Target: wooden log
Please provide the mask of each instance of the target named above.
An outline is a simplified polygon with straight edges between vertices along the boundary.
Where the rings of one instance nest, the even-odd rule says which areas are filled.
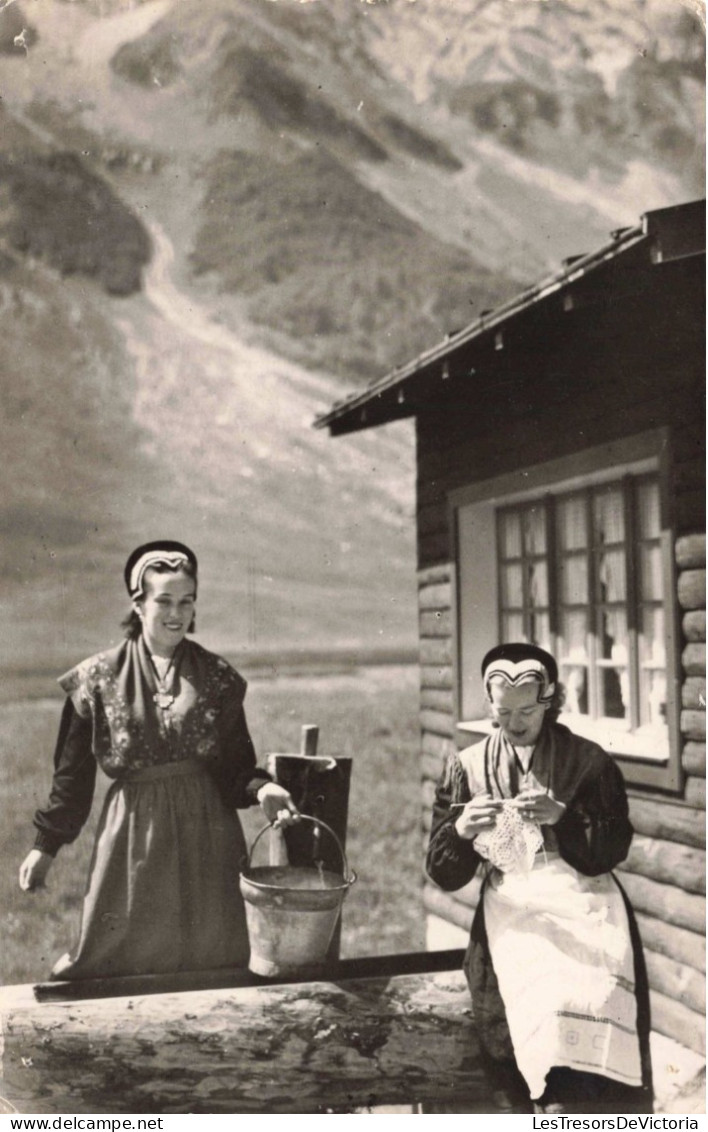
[[[673,884],[688,892],[706,894],[706,859],[704,850],[665,841],[635,835],[628,856],[621,866],[623,870],[645,876],[668,885]]]
[[[450,737],[454,736],[454,723],[452,715],[446,712],[423,709],[420,713],[419,717],[421,726],[423,730],[432,732],[441,736]]]
[[[436,785],[434,781],[429,779],[424,779],[421,783],[421,796],[422,806],[424,811],[431,810],[434,803],[435,797]]]
[[[675,960],[705,974],[706,966],[706,957],[705,938],[701,935],[647,915],[641,912],[635,911],[636,918],[644,945],[652,950]]]
[[[689,642],[706,642],[706,613],[703,609],[685,613],[682,620],[682,628],[685,639]]]
[[[469,992],[461,970],[375,978],[76,1001],[70,1003],[36,1002],[29,988],[5,988],[0,999],[0,1016],[3,1040],[0,1092],[21,1113],[313,1113],[326,1111],[326,1106],[409,1103],[433,1097],[444,1103],[462,1095],[491,1100],[472,1025]],[[68,1087],[67,1066],[75,1067]],[[452,952],[456,968],[460,953]]]
[[[437,689],[422,689],[420,695],[420,704],[422,708],[440,711],[452,716],[454,708],[454,697],[452,691]]]
[[[695,1051],[705,1054],[706,1050],[705,1033],[705,1017],[695,1012],[685,1005],[657,991],[651,991],[650,998],[651,1020],[652,1029]]]
[[[436,784],[441,775],[444,765],[444,761],[438,755],[423,753],[421,759],[421,772],[423,780],[429,780]]]
[[[672,804],[664,800],[656,800],[642,797],[630,796],[630,817],[636,832],[647,836],[702,848],[706,847],[706,830],[705,813],[682,804]]]
[[[690,932],[685,928],[675,926],[636,910],[633,915],[636,915],[643,944],[656,952],[696,970],[706,974],[706,938],[696,932]]]
[[[705,932],[705,898],[697,894],[683,892],[682,890],[624,870],[620,867],[618,871],[620,880],[635,910],[701,934]]]
[[[690,967],[685,966],[668,957],[645,948],[645,957],[650,988],[670,997],[699,1013],[705,1014],[706,998],[705,975]]]
[[[705,568],[684,570],[679,574],[677,588],[679,603],[682,609],[688,610],[697,609],[705,609],[706,603],[706,573]]]
[[[429,666],[452,666],[452,642],[448,639],[439,639],[425,638],[420,641],[420,660],[422,665]]]
[[[418,599],[418,606],[420,611],[427,610],[449,610],[451,607],[451,588],[449,583],[441,583],[434,585],[429,585],[424,587],[419,590]]]
[[[422,738],[422,749],[425,754],[438,758],[442,764],[447,758],[451,754],[455,753],[456,749],[454,741],[448,738],[429,732],[424,732]]]
[[[676,540],[675,552],[676,564],[682,569],[706,567],[706,535],[702,533],[683,535]]]
[[[450,637],[452,631],[451,610],[437,610],[421,611],[419,619],[419,631],[421,637]]]
[[[681,765],[686,774],[699,777],[705,777],[706,773],[706,746],[705,742],[700,742],[688,741],[683,748],[681,758]]]
[[[682,686],[682,706],[687,709],[698,710],[705,712],[706,702],[706,677],[692,676],[684,680]]]
[[[428,564],[443,562],[449,559],[452,536],[450,531],[439,533],[419,534],[418,541],[418,548],[419,560]]]
[[[684,792],[685,799],[688,804],[697,808],[705,811],[706,807],[706,779],[689,776],[686,780]]]
[[[686,645],[682,653],[682,664],[686,676],[696,676],[705,678],[706,674],[706,645],[700,643],[694,642]]]
[[[680,722],[680,726],[682,734],[691,740],[700,741],[705,742],[706,734],[706,715],[705,710],[692,710],[686,709],[681,712]]]
[[[452,563],[447,563],[420,570],[418,573],[418,584],[419,588],[434,585],[441,583],[449,583],[453,573],[454,567]]]
[[[421,687],[425,687],[453,689],[454,685],[453,676],[453,671],[451,665],[422,665],[420,669],[420,679]]]

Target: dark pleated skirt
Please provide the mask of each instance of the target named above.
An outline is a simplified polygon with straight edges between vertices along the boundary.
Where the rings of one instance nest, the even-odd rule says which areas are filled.
[[[54,979],[76,979],[185,971],[247,966],[249,953],[245,913],[239,886],[239,871],[247,849],[238,816],[224,807],[215,785],[205,768],[194,759],[137,770],[110,787],[100,819],[83,908],[79,940],[73,952],[62,957],[51,972]]]

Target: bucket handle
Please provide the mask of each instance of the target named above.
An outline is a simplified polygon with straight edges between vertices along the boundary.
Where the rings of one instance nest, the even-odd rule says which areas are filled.
[[[350,871],[345,851],[339,838],[333,829],[326,823],[320,819],[304,814],[300,815],[301,820],[312,822],[328,831],[334,839],[342,859],[343,869],[343,878],[346,884],[350,886],[356,881],[356,874]],[[271,824],[267,823],[261,829],[256,836],[251,846],[247,859],[247,867],[250,867],[253,853],[257,843],[262,835],[268,830],[273,828]]]

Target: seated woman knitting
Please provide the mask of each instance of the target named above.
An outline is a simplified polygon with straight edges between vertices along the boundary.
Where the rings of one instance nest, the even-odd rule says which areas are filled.
[[[465,962],[480,1043],[491,1076],[516,1111],[594,1113],[652,1113],[647,977],[637,928],[629,902],[611,870],[626,857],[633,834],[623,780],[617,765],[598,745],[577,736],[557,721],[563,698],[555,658],[535,645],[515,643],[498,646],[485,655],[482,668],[485,693],[495,728],[489,737],[449,758],[437,790],[426,868],[432,880],[445,890],[461,889],[480,868],[485,875]]]

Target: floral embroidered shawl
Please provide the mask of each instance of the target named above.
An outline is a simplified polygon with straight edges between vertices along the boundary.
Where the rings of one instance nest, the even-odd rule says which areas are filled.
[[[77,713],[93,723],[92,751],[105,773],[114,779],[131,770],[189,758],[209,760],[219,757],[222,740],[242,708],[247,683],[227,662],[191,640],[183,640],[176,664],[175,700],[167,712],[159,709],[152,698],[157,689],[154,672],[144,640],[140,637],[88,658],[59,678],[60,685],[71,698]]]

